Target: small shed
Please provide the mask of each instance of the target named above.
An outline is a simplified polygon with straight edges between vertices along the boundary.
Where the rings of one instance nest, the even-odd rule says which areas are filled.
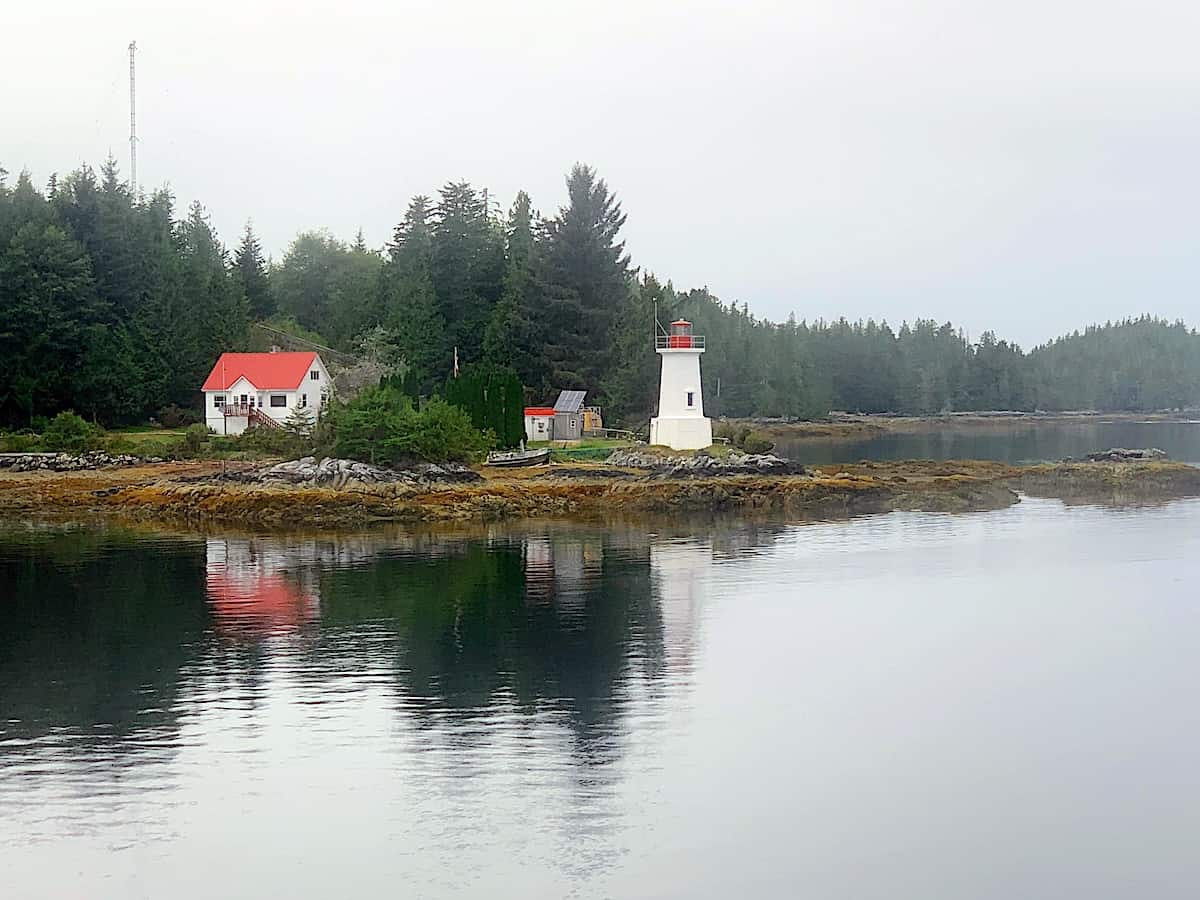
[[[526,440],[530,442],[539,441],[548,441],[553,439],[553,430],[555,411],[553,407],[525,407],[524,412],[524,417]]]
[[[577,390],[565,390],[560,392],[558,399],[554,406],[553,440],[578,440],[583,436],[584,427],[583,406],[586,392]]]
[[[585,406],[582,411],[583,419],[583,432],[585,437],[602,437],[604,428],[601,408],[596,406]]]

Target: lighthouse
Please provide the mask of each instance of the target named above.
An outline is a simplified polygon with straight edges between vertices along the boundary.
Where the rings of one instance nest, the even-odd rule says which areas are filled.
[[[650,421],[650,444],[664,445],[677,450],[701,449],[712,445],[711,421],[704,416],[700,368],[700,357],[705,351],[704,336],[693,335],[691,322],[681,319],[671,323],[669,333],[656,335],[656,350],[661,359],[660,393],[658,415]]]

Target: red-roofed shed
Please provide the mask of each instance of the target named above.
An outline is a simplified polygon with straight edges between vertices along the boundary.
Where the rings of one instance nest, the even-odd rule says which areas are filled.
[[[553,426],[555,411],[552,407],[526,407],[524,411],[524,418],[526,437],[527,441],[547,441],[553,439]]]

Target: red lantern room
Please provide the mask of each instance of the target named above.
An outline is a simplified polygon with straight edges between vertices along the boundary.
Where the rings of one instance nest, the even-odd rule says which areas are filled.
[[[668,343],[668,347],[674,349],[689,349],[693,347],[692,327],[692,323],[686,320],[681,319],[671,322]]]

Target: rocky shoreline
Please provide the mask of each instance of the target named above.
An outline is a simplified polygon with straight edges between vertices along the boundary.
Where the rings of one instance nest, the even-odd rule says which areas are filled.
[[[353,483],[366,485],[402,483],[412,485],[458,484],[482,481],[483,477],[468,466],[452,463],[437,464],[421,462],[406,469],[390,469],[348,459],[304,457],[298,460],[284,462],[265,468],[225,474],[220,480],[246,484],[326,486],[341,489]]]
[[[702,452],[689,456],[664,456],[637,450],[617,450],[605,461],[609,466],[642,470],[662,478],[689,478],[746,475],[803,475],[808,472],[803,465],[771,454],[745,454],[733,452],[723,456],[717,456]]]
[[[1019,492],[1073,502],[1140,504],[1200,495],[1200,468],[1162,461],[1086,462],[1017,467],[995,462],[908,462],[799,467],[756,457],[689,463],[627,455],[609,464],[576,464],[517,470],[479,471],[465,467],[424,465],[393,471],[350,461],[306,459],[272,465],[235,468],[209,461],[130,465],[104,469],[0,471],[0,516],[109,514],[127,518],[272,529],[361,527],[383,522],[461,522],[529,518],[600,519],[631,516],[784,515],[795,518],[829,518],[897,510],[964,512],[1003,508],[1019,501]]]
[[[14,472],[41,471],[67,472],[76,471],[88,471],[108,468],[125,467],[161,462],[160,458],[148,460],[132,455],[112,455],[99,451],[81,454],[57,453],[0,453],[0,469],[6,469]]]

